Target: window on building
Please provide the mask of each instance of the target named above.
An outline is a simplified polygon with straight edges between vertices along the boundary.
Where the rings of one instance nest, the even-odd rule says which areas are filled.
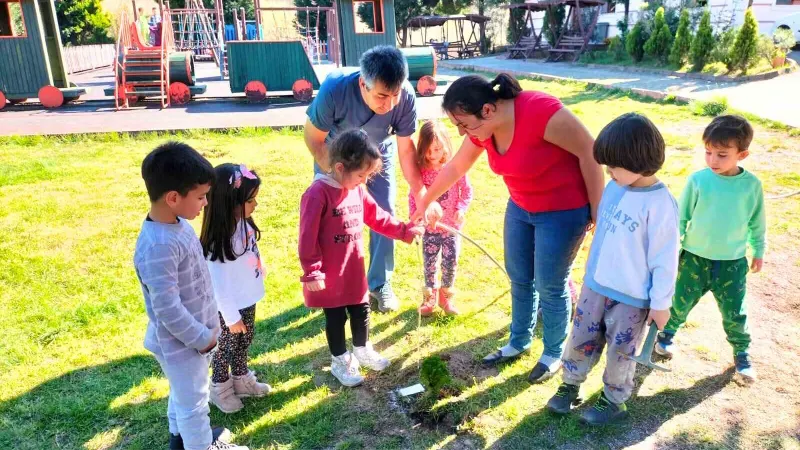
[[[362,1],[358,0],[353,2],[355,29],[355,33],[383,33],[384,31],[382,0],[370,0]]]
[[[19,0],[0,0],[0,38],[5,37],[26,37],[26,32],[24,22],[24,18],[21,5]]]
[[[790,5],[792,4],[792,0],[776,0],[776,5]]]

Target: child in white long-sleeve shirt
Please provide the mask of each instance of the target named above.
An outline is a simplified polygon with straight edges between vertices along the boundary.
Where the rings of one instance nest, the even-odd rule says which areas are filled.
[[[666,186],[655,176],[665,160],[665,143],[657,128],[645,117],[631,112],[614,120],[603,129],[595,142],[594,155],[598,163],[606,165],[612,180],[605,188],[599,207],[598,221],[587,264],[584,286],[576,307],[572,330],[563,359],[563,382],[546,406],[555,413],[566,414],[579,402],[579,388],[602,354],[603,348],[607,347],[607,362],[603,377],[604,389],[599,400],[582,414],[582,420],[592,425],[604,424],[627,415],[625,402],[631,395],[634,385],[635,363],[616,353],[634,354],[646,325],[653,320],[661,330],[667,322],[677,274],[679,240],[677,204]]]

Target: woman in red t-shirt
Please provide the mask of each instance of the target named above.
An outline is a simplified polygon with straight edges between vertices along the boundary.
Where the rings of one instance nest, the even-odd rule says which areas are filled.
[[[465,76],[455,81],[445,93],[443,107],[461,135],[467,135],[456,155],[442,170],[425,195],[414,219],[421,218],[424,210],[429,221],[437,221],[441,213],[433,201],[468,172],[485,150],[491,170],[503,177],[510,194],[504,226],[505,265],[511,281],[512,315],[509,344],[484,358],[484,364],[491,365],[515,358],[530,347],[538,304],[540,300],[544,327],[543,339],[544,351],[528,379],[534,384],[551,378],[559,368],[569,325],[571,306],[568,284],[569,271],[587,229],[594,220],[604,186],[603,171],[593,158],[593,138],[585,127],[557,98],[541,92],[522,90],[518,82],[508,74],[500,74],[491,82],[478,75]]]

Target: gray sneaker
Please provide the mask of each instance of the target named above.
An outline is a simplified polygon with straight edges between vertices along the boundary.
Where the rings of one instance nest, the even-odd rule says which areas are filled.
[[[386,313],[399,310],[399,302],[392,289],[390,282],[387,282],[375,290],[370,292],[370,297],[376,300],[377,304],[377,308],[380,313]]]

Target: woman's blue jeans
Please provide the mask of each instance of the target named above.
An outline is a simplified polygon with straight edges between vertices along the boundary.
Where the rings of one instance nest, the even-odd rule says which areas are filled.
[[[572,306],[568,286],[570,269],[585,234],[586,227],[590,220],[590,210],[589,205],[571,210],[532,213],[524,210],[509,199],[505,217],[504,232],[505,266],[511,280],[512,316],[510,331],[510,345],[520,352],[530,347],[539,304],[542,310],[544,355],[561,359],[567,335]]]

